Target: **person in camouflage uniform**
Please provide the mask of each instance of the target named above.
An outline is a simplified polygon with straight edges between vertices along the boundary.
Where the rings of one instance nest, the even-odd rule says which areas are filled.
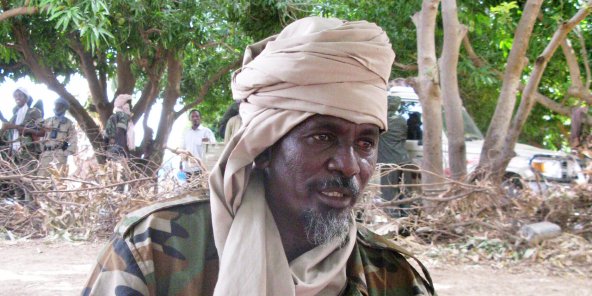
[[[40,128],[43,117],[41,111],[35,107],[30,106],[32,100],[25,88],[18,88],[13,94],[16,104],[13,110],[14,116],[7,122],[3,123],[2,128],[2,134],[4,141],[9,147],[6,152],[6,156],[13,160],[16,165],[19,166],[20,173],[27,174],[34,173],[38,165],[38,159],[40,151],[38,140],[43,133]],[[15,189],[18,192],[14,193],[20,198],[29,199],[21,190]]]
[[[198,191],[131,213],[117,227],[117,233],[101,254],[82,294],[91,295],[435,295],[428,271],[422,268],[425,279],[406,261],[410,254],[360,225],[353,219],[352,208],[375,170],[379,132],[388,129],[386,117],[386,83],[394,57],[390,42],[380,27],[364,21],[352,22],[314,17],[294,21],[278,35],[247,47],[242,69],[234,73],[232,85],[234,99],[242,100],[243,127],[230,141],[210,175],[209,190]]]
[[[65,169],[67,166],[67,157],[76,153],[77,147],[77,133],[73,122],[64,116],[69,107],[69,103],[64,98],[60,97],[55,101],[54,116],[47,119],[43,122],[43,130],[45,134],[40,143],[42,152],[40,156],[39,168],[36,175],[46,177],[50,175],[49,169],[54,166],[60,173],[66,173]]]
[[[117,96],[114,102],[114,112],[107,121],[104,133],[106,141],[108,145],[108,156],[113,159],[128,158],[130,150],[134,149],[135,145],[134,140],[134,126],[131,117],[131,112],[129,103],[132,99],[131,95],[126,94],[122,94]]]

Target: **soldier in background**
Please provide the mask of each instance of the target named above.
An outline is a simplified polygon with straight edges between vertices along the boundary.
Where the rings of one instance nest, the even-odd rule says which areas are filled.
[[[31,174],[35,172],[38,164],[38,158],[40,151],[38,140],[44,133],[39,129],[43,118],[42,112],[38,108],[30,106],[32,99],[25,88],[19,87],[13,93],[13,98],[15,99],[16,105],[13,110],[13,117],[7,122],[3,123],[2,127],[3,137],[6,143],[9,147],[7,154],[14,162],[18,167],[18,173],[23,174]],[[30,199],[22,189],[14,188],[15,192],[9,193],[21,199],[29,200]]]
[[[128,161],[130,150],[135,150],[135,139],[134,126],[131,115],[131,103],[132,97],[128,94],[119,94],[114,101],[114,112],[109,118],[105,127],[105,139],[108,145],[107,152],[108,164],[112,167],[113,177],[113,181],[120,183],[128,179],[127,176],[131,173],[128,165]],[[116,190],[119,192],[124,192],[126,186],[122,184],[117,186]]]
[[[401,116],[396,113],[398,109],[401,101],[401,97],[392,96],[388,95],[388,131],[380,135],[378,150],[378,162],[385,164],[395,164],[398,166],[404,166],[412,162],[405,147],[405,143],[407,138],[407,127],[406,120]],[[384,167],[381,173],[381,186],[382,198],[389,201],[400,195],[402,185],[410,183],[410,172],[405,172],[401,170],[390,167]]]
[[[51,117],[44,121],[43,126],[43,130],[45,134],[41,141],[41,146],[42,152],[40,158],[39,170],[36,175],[46,177],[50,175],[49,168],[53,166],[59,171],[63,173],[67,173],[67,157],[76,153],[77,147],[77,134],[73,122],[64,116],[70,105],[64,98],[60,97],[55,102],[55,106],[54,110],[55,116]]]
[[[135,149],[135,143],[134,126],[131,117],[131,108],[130,104],[132,97],[128,94],[121,94],[116,97],[114,104],[114,113],[109,118],[106,124],[105,131],[105,136],[108,146],[108,154],[109,158],[114,159],[127,158],[129,155],[129,151]]]

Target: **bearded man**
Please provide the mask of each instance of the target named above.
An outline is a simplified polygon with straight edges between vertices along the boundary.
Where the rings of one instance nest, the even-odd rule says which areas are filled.
[[[101,256],[83,294],[88,295],[397,295],[433,295],[433,286],[424,268],[425,280],[410,265],[399,247],[358,225],[352,217],[351,210],[374,171],[379,134],[387,128],[386,84],[395,54],[384,31],[374,24],[363,21],[350,22],[334,19],[311,17],[293,22],[280,33],[247,48],[242,68],[233,75],[232,86],[234,99],[242,101],[240,108],[243,125],[227,145],[209,180],[210,191],[173,200],[133,213],[118,228],[118,233]]]

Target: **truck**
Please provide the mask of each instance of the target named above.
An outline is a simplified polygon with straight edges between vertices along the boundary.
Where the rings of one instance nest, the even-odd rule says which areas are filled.
[[[507,194],[514,195],[527,185],[534,190],[544,189],[549,182],[564,184],[570,184],[574,182],[581,183],[587,182],[587,178],[582,172],[581,160],[573,156],[560,151],[554,151],[523,144],[517,143],[515,147],[516,156],[511,159],[504,174],[504,181],[503,186]],[[414,163],[420,168],[423,159],[421,120],[422,110],[418,96],[412,88],[407,86],[392,86],[388,92],[388,96],[396,96],[401,98],[401,104],[397,113],[408,121],[408,135],[405,147]],[[464,125],[464,134],[466,149],[467,172],[474,170],[478,164],[484,141],[483,135],[477,127],[474,121],[463,107],[462,114]],[[450,175],[448,160],[448,146],[446,134],[444,129],[442,138],[444,171],[446,175]]]

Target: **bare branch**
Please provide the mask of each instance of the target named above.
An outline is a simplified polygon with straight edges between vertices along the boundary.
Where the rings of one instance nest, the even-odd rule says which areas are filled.
[[[589,60],[588,59],[588,54],[587,52],[585,39],[582,33],[580,28],[578,26],[574,28],[574,30],[580,43],[581,51],[580,55],[582,56],[584,66],[586,73],[586,78],[585,89],[589,90],[592,82],[592,77]]]
[[[514,146],[535,102],[534,95],[537,91],[537,89],[548,62],[556,50],[567,36],[567,34],[591,12],[589,8],[592,4],[592,0],[589,0],[586,6],[578,11],[570,20],[561,24],[554,34],[551,40],[536,61],[533,69],[531,73],[527,84],[523,92],[521,101],[515,116],[513,119],[504,141],[501,155],[495,160],[494,171],[499,173],[506,167],[514,153]]]
[[[197,99],[193,102],[184,106],[182,109],[175,113],[175,118],[177,118],[189,110],[200,104],[204,100],[206,95],[214,84],[220,80],[223,76],[227,74],[232,70],[240,66],[241,60],[237,58],[235,61],[220,69],[207,80],[202,86],[197,95]]]
[[[30,15],[35,14],[40,10],[36,7],[18,7],[16,8],[10,9],[0,14],[0,21],[3,21],[10,18],[22,15]]]

